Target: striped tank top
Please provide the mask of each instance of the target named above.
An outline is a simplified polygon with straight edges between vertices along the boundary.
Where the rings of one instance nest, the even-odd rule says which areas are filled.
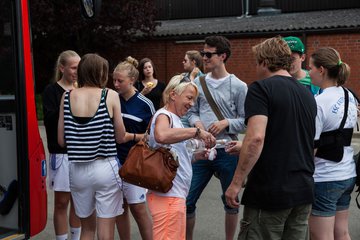
[[[98,109],[94,116],[88,121],[84,123],[81,123],[72,115],[70,105],[70,92],[66,92],[64,100],[64,126],[65,140],[66,142],[69,161],[78,162],[88,162],[100,159],[104,159],[110,157],[114,157],[117,155],[115,139],[114,127],[106,106],[106,102],[107,90],[103,88]]]

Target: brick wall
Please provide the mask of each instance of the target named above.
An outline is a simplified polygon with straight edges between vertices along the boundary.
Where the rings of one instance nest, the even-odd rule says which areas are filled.
[[[151,40],[134,43],[122,52],[123,57],[130,55],[139,60],[144,57],[148,57],[153,60],[157,70],[157,79],[167,82],[174,75],[183,71],[182,62],[185,52],[192,49],[201,50],[204,43],[176,43],[175,40]],[[319,47],[330,46],[338,50],[342,58],[342,61],[348,63],[351,68],[351,75],[349,81],[346,85],[355,91],[360,97],[360,33],[351,33],[347,34],[316,35],[307,34],[305,39],[306,51],[308,59],[313,51]],[[254,57],[250,48],[266,38],[258,38],[233,38],[230,40],[232,45],[232,54],[227,63],[227,70],[231,73],[233,73],[248,84],[256,80]],[[306,66],[309,64],[306,60]]]

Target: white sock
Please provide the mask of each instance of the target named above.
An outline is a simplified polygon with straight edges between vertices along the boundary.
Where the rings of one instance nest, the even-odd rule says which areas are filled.
[[[71,240],[79,240],[80,238],[81,231],[81,227],[79,228],[75,228],[71,227],[70,229],[71,235]]]
[[[56,235],[56,240],[68,240],[68,235],[66,234],[62,234],[64,235]]]

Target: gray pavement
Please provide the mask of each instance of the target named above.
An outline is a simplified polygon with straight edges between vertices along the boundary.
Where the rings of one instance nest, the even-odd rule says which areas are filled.
[[[221,187],[217,179],[213,178],[212,179],[199,200],[197,206],[197,218],[194,235],[194,239],[201,239],[214,240],[225,239],[224,234],[224,212],[220,197]],[[31,239],[38,240],[49,240],[54,239],[53,216],[52,218],[54,200],[52,191],[48,191],[48,219],[46,229]],[[351,201],[349,226],[351,238],[353,239],[360,239],[360,209],[357,208],[355,201],[355,191]],[[133,240],[140,240],[141,238],[135,222],[132,218],[131,221],[132,222],[131,229],[131,235]],[[46,137],[44,127],[40,126],[40,133],[44,143],[45,148],[46,150]],[[360,146],[360,138],[356,137],[353,141],[354,148],[359,152]],[[243,205],[240,208],[240,217],[242,213]],[[115,239],[119,239],[117,232]]]

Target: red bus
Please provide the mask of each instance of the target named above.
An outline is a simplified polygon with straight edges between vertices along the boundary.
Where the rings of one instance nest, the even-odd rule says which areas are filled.
[[[35,104],[32,52],[31,43],[29,9],[29,0],[0,0],[0,130],[0,239],[28,239],[42,231],[46,227],[47,216],[46,162],[44,148],[39,132]],[[89,18],[94,17],[101,1],[81,0],[83,15]]]

